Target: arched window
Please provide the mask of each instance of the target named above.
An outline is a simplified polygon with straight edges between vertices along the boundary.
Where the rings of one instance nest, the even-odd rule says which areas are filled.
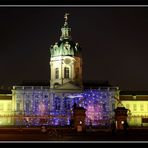
[[[55,71],[55,79],[59,79],[59,68],[56,68]]]
[[[69,69],[70,68],[66,67],[64,69],[64,78],[69,78]]]

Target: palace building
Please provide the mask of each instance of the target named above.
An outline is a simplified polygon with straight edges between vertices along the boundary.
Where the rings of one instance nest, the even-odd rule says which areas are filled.
[[[49,60],[50,68],[50,86],[13,86],[12,93],[10,94],[2,94],[0,97],[0,125],[24,125],[28,124],[37,126],[42,124],[41,119],[46,119],[46,124],[53,126],[65,126],[70,125],[70,121],[73,113],[72,110],[74,103],[81,107],[84,107],[86,110],[86,125],[92,124],[93,125],[103,125],[109,122],[113,116],[114,112],[113,111],[115,107],[115,101],[114,96],[117,96],[119,98],[119,87],[99,87],[94,89],[84,88],[82,78],[82,68],[83,64],[82,59],[82,50],[79,44],[73,41],[71,34],[71,29],[68,24],[68,14],[65,14],[64,19],[65,19],[63,27],[61,29],[61,33],[60,40],[50,47],[50,62]]]
[[[86,88],[83,83],[82,72],[83,61],[82,56],[83,51],[78,43],[73,41],[71,34],[71,29],[68,23],[68,14],[65,14],[64,19],[64,24],[61,30],[61,35],[59,41],[50,47],[50,59],[49,63],[50,67],[50,86],[13,86],[11,93],[0,93],[0,125],[24,125],[39,126],[45,124],[51,126],[69,126],[72,116],[74,103],[78,106],[86,108],[86,113],[85,124],[90,126],[90,123],[95,126],[103,126],[111,123],[114,118],[114,110],[117,106],[120,99],[121,99],[123,105],[131,111],[128,120],[131,125],[141,125],[143,118],[134,118],[135,115],[141,115],[137,110],[137,114],[136,114],[135,105],[141,105],[140,108],[144,115],[146,115],[147,110],[145,110],[145,102],[142,102],[146,99],[136,98],[137,99],[132,98],[129,102],[129,96],[120,96],[119,98],[120,92],[119,87],[104,86],[100,86],[93,88]],[[132,118],[132,114],[134,115]]]
[[[127,120],[130,126],[148,126],[148,91],[120,91],[120,101],[122,102],[123,106],[129,110],[129,112]]]

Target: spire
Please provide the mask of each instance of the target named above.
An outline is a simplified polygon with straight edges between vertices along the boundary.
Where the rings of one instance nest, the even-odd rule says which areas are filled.
[[[68,22],[68,17],[69,13],[65,13],[64,18],[65,20],[64,25],[61,29],[62,34],[60,38],[60,40],[67,39],[71,39],[71,34],[70,36],[71,28],[68,27],[68,23],[67,20]]]
[[[68,25],[68,21],[67,23],[69,13],[65,13],[64,17],[65,21],[64,26],[67,26]]]

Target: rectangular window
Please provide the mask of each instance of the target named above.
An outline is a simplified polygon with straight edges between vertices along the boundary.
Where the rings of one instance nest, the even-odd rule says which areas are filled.
[[[137,111],[137,105],[135,104],[133,104],[133,111]]]
[[[135,116],[134,120],[134,124],[137,125],[137,118]]]
[[[2,111],[4,108],[3,104],[1,102],[0,104],[0,110]]]
[[[20,111],[20,103],[17,103],[16,110],[19,111]]]
[[[28,112],[30,109],[30,102],[27,102],[26,105],[26,111]]]
[[[55,79],[59,79],[59,68],[56,68],[55,71]]]
[[[144,111],[144,105],[142,104],[140,104],[140,111]]]
[[[66,67],[64,69],[64,78],[69,78],[69,69],[70,68]]]
[[[7,106],[7,110],[10,110],[8,111],[12,110],[12,107],[10,102]]]
[[[55,98],[55,103],[54,101],[55,105],[55,110],[60,110],[60,106],[61,102],[60,103],[60,98]]]

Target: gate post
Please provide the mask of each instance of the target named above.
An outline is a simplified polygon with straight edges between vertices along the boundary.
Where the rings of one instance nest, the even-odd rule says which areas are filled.
[[[86,109],[82,107],[75,107],[73,111],[73,115],[74,125],[74,130],[75,128],[78,132],[85,131],[85,120],[86,114],[85,113]]]
[[[116,128],[119,129],[123,129],[123,126],[124,122],[127,122],[127,110],[129,110],[124,107],[118,107],[114,110],[115,112]]]

